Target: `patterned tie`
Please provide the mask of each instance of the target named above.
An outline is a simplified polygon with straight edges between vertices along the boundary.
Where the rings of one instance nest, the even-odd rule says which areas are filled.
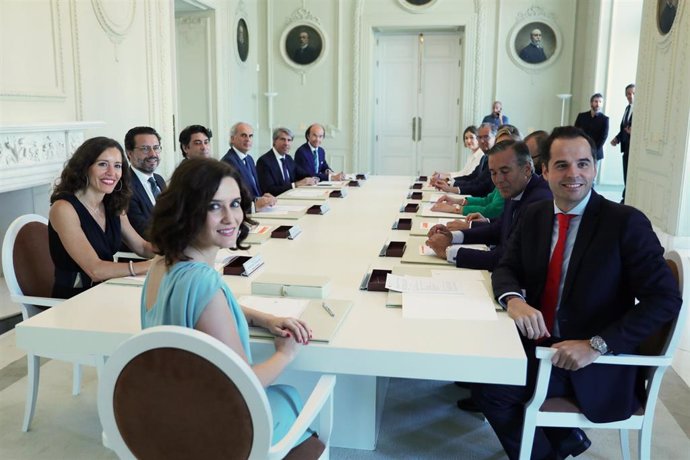
[[[319,165],[318,154],[318,150],[314,149],[316,150],[313,150],[314,161],[315,169],[315,174],[318,174],[319,172]]]
[[[154,178],[155,177],[150,177],[148,180],[154,199],[158,197],[158,196],[161,192]]]
[[[549,263],[545,288],[541,300],[541,310],[547,330],[552,333],[556,314],[556,309],[558,301],[559,289],[561,278],[564,252],[567,234],[571,219],[576,215],[558,213],[556,216],[558,220],[558,238]]]
[[[286,162],[284,157],[280,159],[280,160],[282,164],[282,168],[284,180],[286,182],[290,182],[290,177]]]

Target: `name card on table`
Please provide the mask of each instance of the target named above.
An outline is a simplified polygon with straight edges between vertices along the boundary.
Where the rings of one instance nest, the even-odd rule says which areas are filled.
[[[223,275],[231,275],[248,276],[262,266],[264,262],[261,256],[258,254],[253,256],[235,256],[228,261],[223,268]]]

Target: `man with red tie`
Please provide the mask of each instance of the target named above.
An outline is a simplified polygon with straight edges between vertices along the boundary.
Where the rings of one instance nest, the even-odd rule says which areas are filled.
[[[582,130],[572,127],[559,127],[554,130],[545,143],[542,155],[544,163],[543,176],[549,184],[555,200],[532,204],[525,210],[503,257],[492,274],[493,293],[517,325],[528,359],[527,384],[523,386],[477,384],[473,389],[473,397],[498,436],[509,458],[517,459],[521,442],[533,442],[533,458],[564,458],[584,452],[592,444],[581,429],[537,428],[534,439],[521,441],[524,407],[533,394],[537,361],[533,353],[537,344],[556,348],[548,396],[574,397],[586,418],[601,423],[627,418],[639,408],[637,369],[630,366],[609,366],[592,363],[601,354],[634,353],[643,340],[677,315],[682,302],[675,279],[663,258],[664,251],[645,216],[634,208],[608,201],[591,189],[596,175],[595,144]]]

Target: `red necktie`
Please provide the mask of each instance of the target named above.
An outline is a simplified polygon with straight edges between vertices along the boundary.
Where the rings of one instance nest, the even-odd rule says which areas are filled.
[[[576,215],[558,213],[556,216],[558,220],[558,238],[550,259],[545,287],[541,300],[541,310],[547,329],[552,332],[556,314],[556,308],[558,300],[559,289],[562,272],[563,259],[568,227],[569,227],[570,221]]]

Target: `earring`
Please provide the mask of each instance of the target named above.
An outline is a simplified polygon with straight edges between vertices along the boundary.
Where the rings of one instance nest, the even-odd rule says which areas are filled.
[[[88,173],[86,176],[85,174],[86,184],[85,188],[88,188],[90,184],[89,185],[89,180]]]
[[[119,188],[115,188],[113,191],[113,192],[117,192],[121,191],[123,186],[122,184],[122,180],[120,180],[119,182],[118,180]]]

